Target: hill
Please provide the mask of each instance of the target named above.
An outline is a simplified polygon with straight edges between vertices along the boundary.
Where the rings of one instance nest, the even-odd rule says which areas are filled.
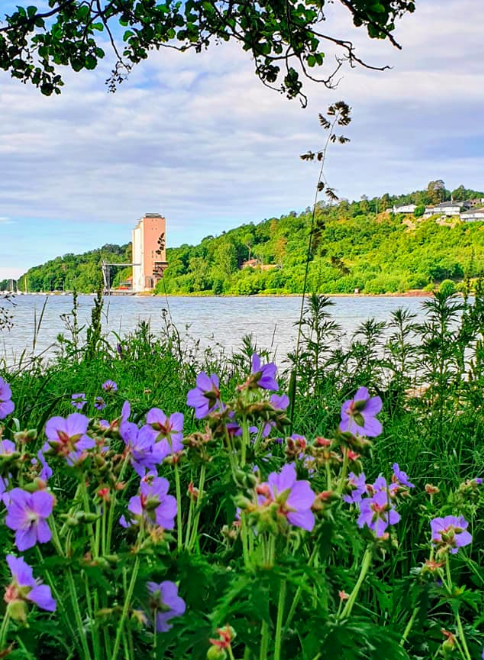
[[[484,222],[463,223],[458,219],[441,220],[437,218],[421,219],[419,209],[412,215],[397,214],[381,211],[396,204],[415,203],[421,206],[450,198],[451,193],[437,182],[432,182],[426,190],[399,196],[386,196],[349,203],[346,199],[335,205],[318,204],[315,218],[315,239],[310,257],[309,288],[324,293],[351,293],[356,289],[369,294],[393,293],[433,287],[444,279],[461,280],[465,277],[476,277],[484,274]],[[303,286],[312,213],[308,209],[302,213],[291,212],[287,215],[241,226],[216,237],[208,236],[195,246],[185,245],[167,250],[168,269],[157,287],[157,293],[184,294],[227,294],[250,295],[260,293],[300,293]],[[122,262],[130,259],[130,246],[107,246],[81,255],[66,255],[29,270],[27,274],[29,291],[73,289],[86,292],[95,290],[100,274],[100,264],[103,259]],[[453,192],[454,198],[467,199],[484,195],[461,187]],[[125,269],[117,274],[118,282],[130,273]],[[23,289],[23,277],[18,286]]]

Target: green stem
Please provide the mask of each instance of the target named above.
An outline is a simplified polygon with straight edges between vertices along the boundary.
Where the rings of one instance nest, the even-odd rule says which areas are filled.
[[[359,577],[339,618],[340,620],[349,617],[357,598],[359,592],[366,576],[371,565],[373,551],[370,545],[365,552],[363,559]]]
[[[67,613],[67,611],[62,598],[56,587],[51,575],[49,571],[45,571],[46,579],[51,589],[51,591],[57,603],[59,612],[64,624],[71,634],[74,645],[79,649],[79,644],[78,637]],[[36,545],[36,551],[41,565],[44,565],[44,559],[41,551],[38,545]]]
[[[419,606],[416,606],[413,611],[410,619],[405,629],[401,639],[399,645],[403,647],[412,629],[414,623],[419,611]]]
[[[292,601],[289,613],[287,617],[286,622],[284,627],[283,636],[284,637],[296,611],[298,605],[302,594],[302,588],[303,587],[299,586],[296,591],[295,597]],[[316,558],[318,549],[316,544],[313,549],[312,553],[308,560],[307,564],[308,568],[312,566]]]
[[[2,624],[0,631],[0,652],[4,652],[8,632],[10,620],[10,615],[7,609],[3,619]]]
[[[78,629],[83,653],[85,660],[91,660],[91,654],[84,631],[84,627],[81,614],[78,597],[71,569],[67,569],[67,579],[74,615]]]
[[[250,568],[250,557],[248,545],[248,534],[247,517],[245,513],[241,513],[240,521],[241,525],[240,529],[241,531],[241,538],[242,542],[243,554],[245,568]]]
[[[204,462],[201,467],[199,484],[198,505],[198,509],[195,515],[191,537],[189,544],[187,548],[189,551],[193,548],[195,544],[197,539],[198,527],[201,511],[201,504],[203,497],[204,493],[204,489],[206,470],[206,466]]]
[[[108,526],[106,540],[106,551],[108,555],[110,553],[115,510],[116,506],[116,491],[114,490],[111,500],[108,521]],[[118,483],[121,483],[129,460],[129,454],[124,459],[118,479]]]
[[[286,593],[286,581],[282,579],[280,587],[278,605],[276,628],[275,646],[274,655],[274,660],[280,660],[281,654],[282,637],[283,621]]]
[[[267,660],[268,656],[269,638],[269,625],[265,619],[262,623],[262,632],[260,650],[260,660]]]
[[[183,547],[183,538],[182,519],[181,496],[181,489],[180,476],[178,466],[176,462],[174,467],[175,473],[176,491],[177,507],[177,541],[178,553],[181,554]]]
[[[134,590],[136,580],[140,565],[139,555],[137,555],[133,568],[132,574],[127,593],[125,595],[125,600],[120,621],[119,622],[113,652],[110,660],[117,660],[118,655],[123,634],[124,625],[129,609]]]
[[[463,654],[467,660],[472,660],[472,657],[469,651],[462,624],[461,618],[458,609],[457,609],[455,613],[456,620],[459,637],[463,650]],[[452,579],[450,568],[450,560],[449,555],[447,555],[446,564],[446,572],[448,584],[449,591],[451,596],[453,590],[451,585],[453,584]]]
[[[338,495],[341,495],[344,487],[348,469],[349,462],[348,455],[348,451],[346,447],[344,449],[344,454],[342,470],[339,481],[337,492]]]

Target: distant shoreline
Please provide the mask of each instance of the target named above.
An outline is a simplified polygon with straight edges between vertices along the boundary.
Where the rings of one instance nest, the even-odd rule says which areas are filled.
[[[130,294],[132,293],[119,293],[115,292],[110,296],[104,297],[133,297],[137,298],[152,297],[162,298],[166,297],[171,298],[271,298],[286,298],[290,297],[298,298],[302,297],[303,293],[289,293],[271,294],[259,293],[250,295],[230,294],[215,294],[208,292],[186,293],[167,293],[157,294],[149,292]],[[319,293],[330,298],[416,298],[426,298],[432,296],[432,292],[420,290],[412,290],[407,292],[397,293],[384,293],[380,294],[358,293]],[[23,293],[12,294],[15,296],[53,296],[57,297],[68,296],[72,296],[72,293],[45,292]],[[83,296],[95,296],[95,293],[83,293],[79,292],[78,295]],[[312,292],[306,292],[306,297]]]

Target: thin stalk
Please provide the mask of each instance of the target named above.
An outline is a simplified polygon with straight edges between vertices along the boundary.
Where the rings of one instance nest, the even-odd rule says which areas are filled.
[[[201,511],[201,503],[203,498],[204,492],[204,488],[206,472],[206,466],[204,462],[201,467],[199,485],[198,506],[198,510],[195,515],[191,537],[189,545],[187,549],[190,550],[194,547],[196,541],[198,530],[198,525],[200,517]]]
[[[114,491],[111,499],[110,506],[108,521],[107,535],[106,540],[106,549],[108,555],[110,553],[111,545],[112,533],[114,521],[114,517],[116,505],[116,491]],[[124,460],[118,479],[119,484],[121,482],[126,468],[129,460],[129,455],[127,455]]]
[[[399,645],[403,647],[412,629],[414,623],[419,611],[419,606],[416,606],[413,611],[410,619],[405,629],[401,639]]]
[[[133,567],[132,574],[127,593],[125,595],[125,600],[120,621],[119,622],[113,652],[110,660],[117,660],[118,655],[123,635],[124,624],[129,610],[140,565],[140,559],[138,554]]]
[[[341,614],[339,619],[345,619],[350,615],[362,585],[371,565],[373,551],[371,547],[368,547],[363,558],[361,569],[359,577]]]
[[[262,623],[261,641],[260,650],[260,660],[268,660],[269,636],[269,625],[265,619]]]
[[[0,652],[4,652],[8,632],[10,620],[10,615],[7,608],[7,610],[3,619],[1,628],[0,629]]]
[[[469,651],[462,624],[461,618],[458,609],[457,609],[455,613],[456,621],[460,640],[466,660],[472,660],[472,657]],[[450,562],[449,555],[447,555],[446,566],[446,571],[449,591],[452,592],[452,578],[450,568]]]
[[[181,498],[181,489],[180,476],[178,466],[176,462],[174,467],[175,473],[176,491],[177,507],[177,541],[178,553],[181,554],[183,547],[183,534],[182,521]]]
[[[286,591],[286,581],[282,579],[280,587],[278,605],[276,628],[275,646],[274,655],[274,660],[280,660],[281,654],[282,637],[283,625],[283,618],[285,605]]]
[[[91,660],[91,655],[86,636],[84,633],[84,627],[81,614],[78,597],[71,569],[67,569],[67,579],[74,615],[80,636],[80,640],[85,660]]]

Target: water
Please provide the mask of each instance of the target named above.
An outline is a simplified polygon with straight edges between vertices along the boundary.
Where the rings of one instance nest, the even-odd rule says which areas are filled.
[[[252,333],[260,347],[271,348],[281,356],[294,348],[297,332],[295,324],[299,317],[301,297],[169,297],[147,297],[116,296],[105,299],[103,323],[106,331],[124,334],[132,330],[141,321],[149,321],[155,333],[163,327],[163,310],[168,310],[177,328],[183,333],[187,332],[204,346],[219,343],[229,352],[239,347],[242,336]],[[0,353],[5,355],[9,363],[16,361],[23,351],[32,352],[35,333],[35,315],[38,323],[44,304],[46,305],[40,328],[36,338],[35,353],[51,353],[58,334],[66,329],[60,315],[70,313],[72,306],[72,296],[42,296],[25,295],[15,297],[15,306],[12,310],[14,326],[12,331],[0,331]],[[371,317],[381,320],[388,320],[391,312],[400,307],[404,307],[421,316],[422,299],[407,297],[335,297],[332,312],[333,316],[343,328],[345,334],[351,334],[365,320]],[[79,322],[82,326],[89,321],[94,297],[79,295]]]

